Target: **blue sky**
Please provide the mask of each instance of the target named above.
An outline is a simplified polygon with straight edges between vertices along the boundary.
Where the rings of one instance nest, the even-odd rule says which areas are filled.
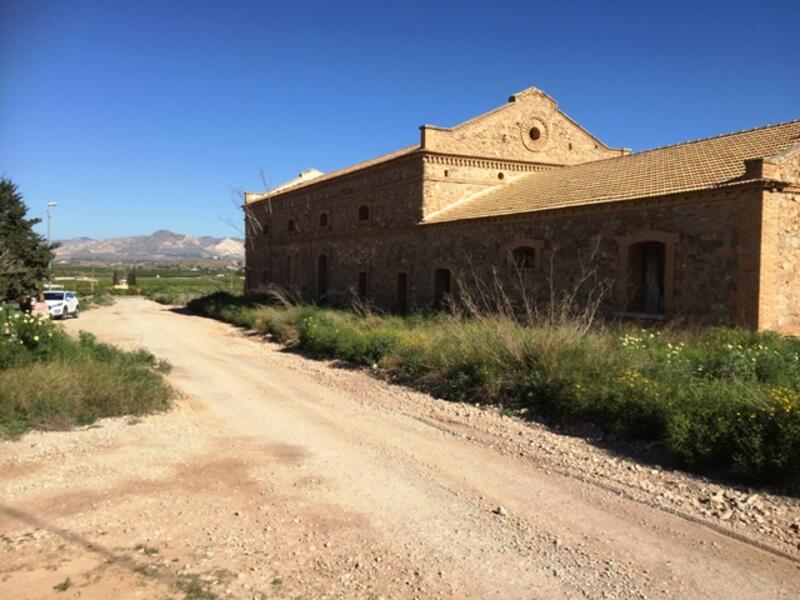
[[[221,219],[239,219],[231,198],[235,189],[261,189],[261,171],[272,186],[311,166],[328,171],[416,142],[420,123],[450,126],[505,102],[509,94],[535,85],[555,97],[562,109],[609,145],[642,149],[800,117],[800,53],[797,42],[800,2],[690,2],[401,2],[202,2],[1,0],[0,5],[0,172],[20,186],[33,215],[43,216],[46,201],[59,201],[53,221],[55,238],[136,235],[166,228],[182,233],[228,235],[236,232]]]

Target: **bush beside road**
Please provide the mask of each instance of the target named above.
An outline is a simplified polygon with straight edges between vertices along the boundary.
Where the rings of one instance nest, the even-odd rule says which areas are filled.
[[[174,393],[162,376],[170,367],[146,351],[126,352],[105,344],[98,343],[92,335],[83,332],[78,340],[70,337],[46,317],[10,311],[0,306],[0,435],[17,436],[30,429],[62,429],[90,423],[99,418],[122,415],[139,415],[168,408]]]
[[[620,327],[599,327],[587,332],[563,324],[557,327],[528,326],[499,315],[468,319],[450,315],[393,316],[301,305],[275,305],[267,301],[219,293],[191,301],[187,307],[194,312],[267,334],[275,340],[313,354],[379,369],[387,376],[447,399],[491,404],[554,424],[594,424],[613,439],[655,442],[670,463],[695,472],[724,475],[745,482],[797,486],[800,479],[800,340],[792,337],[725,328],[662,332]]]

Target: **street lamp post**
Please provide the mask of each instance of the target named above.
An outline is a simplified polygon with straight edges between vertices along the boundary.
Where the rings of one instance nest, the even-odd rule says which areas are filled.
[[[48,247],[52,246],[51,245],[51,209],[59,204],[56,202],[47,202],[47,235]],[[52,257],[48,265],[48,289],[52,289]]]

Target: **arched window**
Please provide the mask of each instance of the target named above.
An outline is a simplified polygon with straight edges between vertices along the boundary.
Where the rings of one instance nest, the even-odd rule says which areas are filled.
[[[319,215],[319,227],[328,227],[329,223],[329,216],[327,212],[324,212]]]
[[[529,272],[540,271],[543,265],[544,241],[540,239],[526,238],[513,240],[505,246],[508,260],[511,264],[511,268],[518,272]]]
[[[370,207],[366,205],[363,205],[358,208],[358,221],[368,221],[370,218]]]
[[[518,246],[512,250],[512,257],[515,267],[520,270],[529,271],[536,269],[536,248],[529,246]]]
[[[288,222],[287,227],[288,231],[292,232],[295,231],[295,224],[293,219],[290,219]]]
[[[644,230],[617,238],[619,253],[619,275],[617,287],[619,298],[619,305],[624,314],[662,318],[669,317],[674,311],[675,250],[679,237],[678,233],[653,230]]]

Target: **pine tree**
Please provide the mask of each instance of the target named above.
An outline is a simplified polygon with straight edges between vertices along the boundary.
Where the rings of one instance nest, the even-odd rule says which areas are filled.
[[[55,245],[48,246],[47,241],[32,228],[42,220],[26,218],[27,209],[15,184],[10,179],[0,178],[0,299],[15,298],[22,294],[33,292],[41,287],[41,283],[46,279],[49,263],[52,259]]]
[[[129,272],[127,282],[129,286],[135,286],[137,285],[137,281],[136,266],[134,266],[132,270]]]

